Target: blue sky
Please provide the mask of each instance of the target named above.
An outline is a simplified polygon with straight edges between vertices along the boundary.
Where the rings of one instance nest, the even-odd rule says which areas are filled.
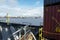
[[[0,16],[6,16],[7,13],[9,13],[9,16],[42,16],[43,18],[43,0],[0,0]]]
[[[39,6],[43,6],[43,0],[18,0],[19,5],[30,6],[38,6],[34,4],[38,3]]]

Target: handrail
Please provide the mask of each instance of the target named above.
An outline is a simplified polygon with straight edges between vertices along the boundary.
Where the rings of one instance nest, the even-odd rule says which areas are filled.
[[[30,32],[34,39],[35,40],[36,40],[35,36],[33,34],[30,30],[26,31],[28,26],[27,24],[26,26],[22,27],[11,35],[15,35],[16,33],[20,32],[19,37],[18,39],[21,40],[23,37],[24,39],[25,40],[26,40],[26,36],[28,32],[29,33]],[[24,30],[24,34],[21,38],[21,31]]]

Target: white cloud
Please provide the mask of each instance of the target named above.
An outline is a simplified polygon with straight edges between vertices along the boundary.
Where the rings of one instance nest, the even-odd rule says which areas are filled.
[[[7,12],[8,14],[9,12],[9,16],[42,16],[43,18],[43,8],[41,7],[33,7],[35,8],[29,7],[28,8],[22,7],[24,8],[20,7],[19,6],[17,2],[17,0],[1,0],[0,3],[0,16],[3,16],[1,15],[5,16]],[[39,2],[35,3],[38,4],[39,4]],[[7,3],[7,1],[8,1],[8,2]]]
[[[30,8],[22,8],[24,9],[20,8],[16,8],[6,7],[7,8],[3,7],[0,7],[0,13],[5,13],[3,14],[9,13],[10,16],[43,16],[43,8],[42,7]]]
[[[26,14],[30,16],[44,16],[42,15],[43,13],[43,8],[41,7],[36,7],[29,10],[30,9],[28,9],[25,14],[26,16]]]
[[[7,2],[9,6],[13,6],[14,7],[18,6],[18,4],[17,0],[6,0],[9,2]]]
[[[0,5],[6,4],[6,0],[0,0]]]
[[[14,7],[18,6],[18,4],[17,0],[0,0],[0,6],[3,5],[11,6]]]

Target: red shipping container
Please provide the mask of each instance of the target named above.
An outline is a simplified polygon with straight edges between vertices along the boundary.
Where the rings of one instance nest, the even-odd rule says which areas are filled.
[[[54,5],[50,6],[45,6],[44,11],[44,23],[43,32],[43,36],[49,38],[53,39],[60,40],[60,5]]]

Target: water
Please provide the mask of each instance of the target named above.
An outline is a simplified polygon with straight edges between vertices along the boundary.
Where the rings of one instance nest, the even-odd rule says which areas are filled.
[[[14,23],[21,24],[29,24],[39,26],[40,24],[43,25],[43,18],[38,17],[40,18],[33,18],[29,17],[27,18],[8,18],[10,19],[10,23]],[[0,22],[6,22],[7,18],[0,18]]]

